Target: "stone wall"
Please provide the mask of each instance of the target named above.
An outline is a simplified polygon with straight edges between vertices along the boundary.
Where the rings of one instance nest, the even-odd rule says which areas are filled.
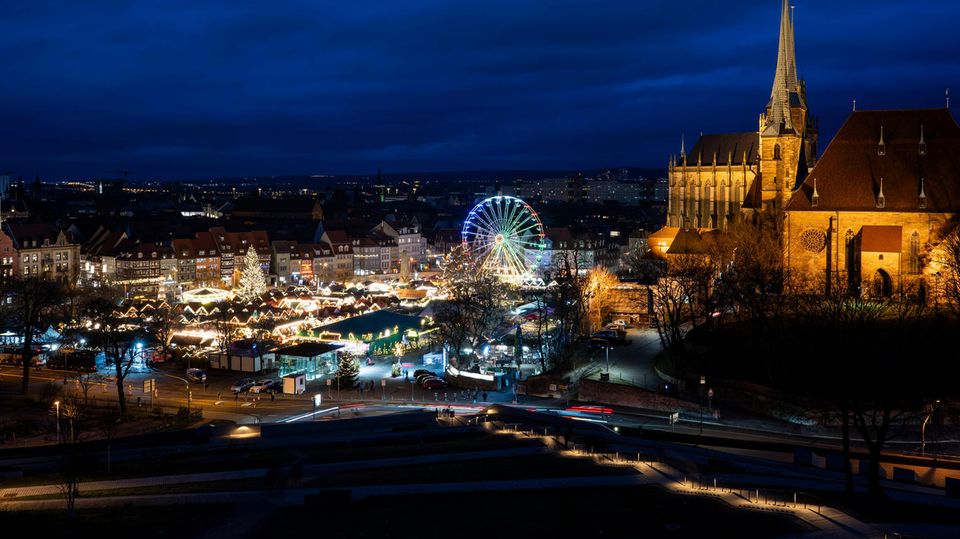
[[[890,275],[895,291],[903,284],[918,279],[920,275],[910,273],[910,244],[914,231],[918,234],[920,255],[924,253],[930,243],[936,240],[936,235],[950,215],[918,211],[914,212],[896,212],[879,209],[875,211],[793,211],[787,213],[785,236],[785,263],[791,270],[818,279],[823,279],[828,273],[845,279],[850,268],[859,272],[860,282],[870,283],[878,269],[882,269]],[[893,253],[858,253],[853,259],[848,255],[847,242],[855,239],[860,233],[863,226],[902,226],[900,252]],[[822,250],[815,251],[801,241],[802,234],[808,231],[820,231],[825,238]],[[879,254],[885,255],[881,261]]]
[[[694,404],[633,386],[585,379],[581,379],[578,385],[577,400],[584,402],[633,407],[672,413],[680,411],[693,412],[699,412],[700,408]]]

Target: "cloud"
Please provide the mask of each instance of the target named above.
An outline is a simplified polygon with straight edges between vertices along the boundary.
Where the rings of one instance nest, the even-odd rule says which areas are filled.
[[[140,178],[299,173],[364,173],[381,164],[385,170],[438,170],[496,168],[588,168],[629,165],[662,166],[683,133],[750,130],[768,97],[775,63],[779,2],[721,2],[443,1],[263,2],[169,0],[164,2],[102,0],[93,2],[37,1],[8,6],[0,23],[0,67],[7,77],[0,87],[0,165],[28,176],[38,170],[47,177],[96,177],[126,167]],[[844,119],[855,96],[862,107],[941,106],[943,89],[956,81],[960,51],[951,26],[960,8],[945,0],[917,3],[808,0],[797,7],[797,52],[813,112],[821,117],[822,136],[828,138]]]

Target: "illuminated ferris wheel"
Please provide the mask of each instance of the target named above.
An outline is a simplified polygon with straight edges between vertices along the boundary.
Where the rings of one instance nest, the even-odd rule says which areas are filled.
[[[544,245],[544,229],[537,213],[521,199],[509,196],[494,196],[486,199],[477,204],[471,211],[464,222],[461,234],[464,248],[475,259],[482,270],[509,280],[520,280],[532,273],[539,265]]]

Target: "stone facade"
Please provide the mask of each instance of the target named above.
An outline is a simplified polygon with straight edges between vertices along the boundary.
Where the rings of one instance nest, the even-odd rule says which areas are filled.
[[[805,274],[823,282],[845,284],[866,294],[888,295],[901,290],[911,292],[922,283],[935,286],[940,269],[931,255],[940,241],[944,224],[956,218],[960,208],[960,129],[948,109],[919,109],[892,111],[856,111],[851,114],[806,180],[795,192],[785,209],[784,246],[787,265],[795,275]]]
[[[925,254],[938,239],[937,235],[943,224],[953,216],[947,213],[903,212],[810,211],[791,211],[787,213],[785,231],[785,263],[792,273],[798,276],[805,276],[824,283],[832,281],[866,293],[883,293],[884,279],[888,279],[894,292],[904,286],[914,287],[923,273],[930,274],[930,269],[924,265]],[[880,227],[895,229],[895,241],[885,246],[864,248],[864,233]]]
[[[756,210],[784,208],[797,185],[805,178],[806,172],[816,161],[818,135],[816,125],[808,113],[805,84],[797,79],[793,32],[788,3],[783,1],[777,69],[770,101],[759,118],[759,130],[752,132],[701,136],[688,156],[682,142],[679,156],[670,158],[668,169],[669,194],[666,226],[684,228],[712,228],[725,229],[744,215]]]

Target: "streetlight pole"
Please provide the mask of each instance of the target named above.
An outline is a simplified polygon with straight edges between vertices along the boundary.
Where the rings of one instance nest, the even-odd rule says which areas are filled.
[[[184,382],[186,387],[186,401],[188,410],[190,409],[191,403],[191,393],[189,383],[187,379],[182,378],[168,374],[166,376],[177,379]]]
[[[57,438],[56,439],[58,444],[60,441],[60,424],[59,420],[60,414],[60,401],[58,400],[54,402],[56,410],[56,434]]]
[[[934,404],[927,404],[927,413],[922,423],[921,430],[921,454],[925,453],[925,445],[926,443],[925,432],[927,425],[933,414],[935,410],[936,405],[939,405],[940,401],[941,400],[937,399]]]
[[[705,376],[701,376],[700,379],[700,433],[702,436],[703,428],[703,393],[706,382]]]
[[[609,343],[605,346],[606,360],[606,371],[609,375],[610,371],[609,356],[609,352],[610,348]]]

